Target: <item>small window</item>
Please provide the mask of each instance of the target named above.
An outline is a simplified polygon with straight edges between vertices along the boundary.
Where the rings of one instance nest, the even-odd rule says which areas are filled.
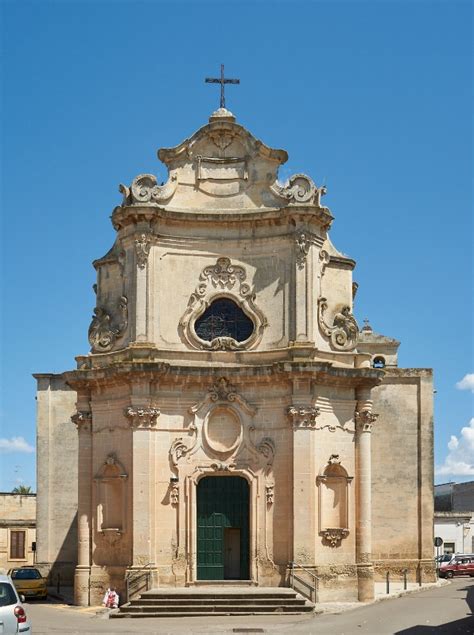
[[[376,368],[384,368],[386,364],[385,359],[383,356],[378,356],[373,359],[373,367]]]
[[[451,542],[445,542],[444,545],[444,553],[447,554],[454,554],[455,550],[455,543]]]
[[[240,342],[247,340],[252,334],[254,330],[254,326],[253,322],[236,303],[229,299],[225,298],[219,298],[212,302],[210,305],[196,321],[194,328],[197,336],[201,339],[209,342],[218,337],[228,337]]]
[[[21,560],[25,559],[25,536],[26,532],[23,530],[12,530],[10,533],[10,560]]]

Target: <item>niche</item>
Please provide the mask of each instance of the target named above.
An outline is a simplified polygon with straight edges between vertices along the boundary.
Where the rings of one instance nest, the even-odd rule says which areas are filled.
[[[349,533],[349,485],[353,477],[349,477],[347,472],[342,465],[338,455],[333,454],[321,474],[316,478],[319,490],[319,533],[325,542],[332,547],[337,547]]]
[[[122,465],[117,459],[116,455],[112,453],[108,455],[106,460],[99,471],[95,479],[97,486],[97,525],[98,531],[105,535],[110,533],[121,534],[125,531],[126,497],[126,481],[128,477]]]

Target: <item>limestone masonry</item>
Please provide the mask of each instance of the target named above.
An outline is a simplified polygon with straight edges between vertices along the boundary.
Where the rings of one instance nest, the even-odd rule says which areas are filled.
[[[433,463],[432,370],[397,367],[398,341],[374,333],[368,323],[360,330],[353,315],[355,262],[332,246],[328,233],[334,216],[322,202],[325,190],[303,174],[293,175],[285,185],[278,182],[278,169],[287,159],[286,151],[271,149],[253,136],[223,107],[211,115],[208,123],[178,146],[157,153],[170,175],[161,186],[154,175],[138,175],[130,186],[120,185],[123,200],[111,216],[118,237],[109,251],[93,263],[97,272],[96,305],[89,330],[90,354],[77,357],[77,368],[59,375],[38,374],[38,561],[44,570],[61,571],[64,579],[74,578],[76,603],[97,604],[110,583],[124,594],[126,577],[148,564],[155,587],[184,587],[204,581],[245,580],[260,586],[288,586],[290,562],[301,564],[319,577],[319,600],[370,600],[374,594],[374,580],[390,570],[396,577],[407,567],[411,580],[433,581]]]

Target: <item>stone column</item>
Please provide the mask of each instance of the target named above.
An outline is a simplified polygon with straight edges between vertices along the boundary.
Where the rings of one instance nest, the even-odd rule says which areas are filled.
[[[371,528],[372,519],[371,514],[371,435],[372,426],[377,416],[371,412],[372,408],[371,392],[370,388],[359,388],[356,393],[357,407],[355,415],[356,427],[356,463],[357,485],[357,512],[356,535],[356,557],[358,580],[358,599],[362,602],[374,600],[374,573],[371,551],[372,547]]]
[[[78,429],[78,557],[78,561],[75,573],[74,588],[74,600],[76,605],[89,605],[89,592],[91,561],[91,519],[92,457],[92,437],[91,432],[92,416],[89,411],[79,410],[72,418]]]

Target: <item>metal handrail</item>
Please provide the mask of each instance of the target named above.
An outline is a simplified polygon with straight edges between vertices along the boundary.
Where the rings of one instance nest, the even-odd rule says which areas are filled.
[[[138,570],[131,572],[127,573],[125,580],[126,584],[126,588],[127,604],[130,600],[130,594],[131,596],[130,588],[132,584],[136,582],[146,574],[146,590],[149,590],[150,576],[150,571],[149,567],[155,566],[155,562],[149,562]]]
[[[313,580],[313,585],[310,590],[314,593],[314,601],[311,593],[310,597],[307,595],[305,596],[316,604],[318,601],[318,594],[319,580],[321,579],[308,569],[302,565],[293,561],[289,561],[290,574],[290,578],[289,585],[294,588],[294,581],[295,577],[301,582],[309,586],[308,582],[299,576],[295,575],[294,569],[297,568],[301,569],[310,576]]]

